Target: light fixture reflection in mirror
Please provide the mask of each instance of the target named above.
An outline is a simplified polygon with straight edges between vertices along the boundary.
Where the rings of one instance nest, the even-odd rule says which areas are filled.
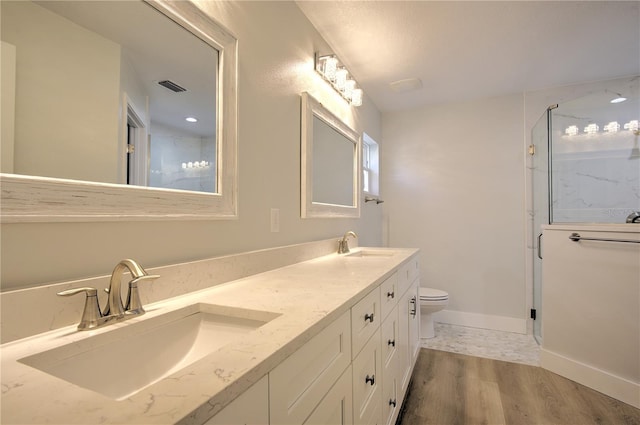
[[[237,39],[191,1],[169,2],[160,0],[149,2],[128,1],[46,2],[0,2],[3,46],[2,170],[0,181],[2,187],[1,222],[98,221],[152,219],[213,219],[237,217]],[[23,93],[17,90],[14,102],[16,115],[15,142],[9,146],[5,134],[5,92],[5,53],[5,37],[14,17],[5,11],[5,4],[25,3],[50,20],[55,15],[49,8],[68,11],[79,5],[106,9],[94,20],[99,25],[105,24],[110,9],[132,4],[154,15],[165,27],[158,28],[154,23],[133,22],[144,30],[138,34],[139,49],[125,48],[121,44],[78,25],[45,32],[48,38],[62,37],[64,31],[81,32],[87,37],[70,37],[81,44],[87,38],[111,48],[113,61],[95,56],[93,47],[68,49],[64,42],[55,52],[39,51],[31,56],[36,60],[65,63],[66,56],[79,49],[90,59],[85,66],[76,61],[74,71],[82,71],[75,81],[77,94],[73,98],[67,85],[59,89],[56,96],[38,96],[37,108],[46,108],[39,116],[48,120],[64,122],[62,139],[49,129],[37,140],[49,144],[29,150],[21,144],[24,126],[18,123]],[[164,165],[170,162],[177,175],[196,175],[196,190],[172,187],[152,188],[153,179],[166,172]],[[179,102],[182,108],[174,109],[174,102],[153,102],[152,89],[175,100],[194,92],[209,93],[203,97],[207,110],[196,104]],[[179,158],[170,151],[168,156],[152,147],[165,132],[170,145],[189,140],[190,148]],[[129,56],[131,52],[139,55],[155,74],[144,76],[130,71],[136,62]],[[104,106],[91,100],[90,105],[83,103],[82,95],[90,98],[91,90],[101,92],[109,100]],[[63,175],[35,169],[21,169],[26,162],[59,168]],[[85,67],[103,69],[103,79],[114,80],[112,85],[83,73]],[[195,42],[193,46],[165,45],[158,34],[167,34],[172,43],[187,38]],[[196,56],[208,56],[208,65],[189,67]],[[187,76],[199,72],[198,80],[206,83],[206,87],[193,86]],[[131,132],[141,143],[142,148],[126,141]],[[127,152],[143,153],[136,160],[126,162]],[[70,139],[76,140],[70,152],[60,148]],[[182,168],[182,163],[210,164],[203,167]],[[155,59],[167,54],[163,61],[169,68],[160,67]],[[142,79],[151,80],[153,88],[146,91]],[[168,81],[188,90],[175,92]],[[26,49],[20,48],[15,56],[26,58]],[[190,116],[199,118],[198,123],[189,123],[184,119]],[[99,131],[91,119],[106,123]],[[161,45],[154,47],[143,43],[160,40]],[[84,165],[82,170],[74,170],[73,164]],[[160,117],[170,116],[176,121],[169,122]],[[120,17],[115,20],[126,26],[124,18]],[[60,99],[75,99],[61,105]],[[161,167],[157,168],[153,157],[158,158]],[[108,87],[121,87],[115,93]],[[127,178],[137,185],[126,185]],[[69,21],[58,16],[56,22]],[[33,90],[39,95],[40,91],[37,85]],[[206,146],[197,140],[207,140]],[[13,149],[14,155],[4,155]],[[85,121],[82,111],[89,115]]]
[[[359,197],[361,182],[361,137],[315,99],[307,93],[302,93],[302,104],[301,177],[301,214],[302,218],[319,217],[360,217],[360,202]]]

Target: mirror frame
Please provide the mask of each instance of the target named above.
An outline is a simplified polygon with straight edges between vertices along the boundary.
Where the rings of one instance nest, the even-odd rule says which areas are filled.
[[[360,218],[361,161],[361,136],[326,108],[308,93],[304,91],[301,96],[301,218]],[[325,203],[313,202],[313,119],[315,115],[348,139],[354,144],[353,183],[353,195],[354,205],[350,206]]]
[[[221,25],[209,17],[191,1],[168,2],[160,0],[142,0],[171,20],[219,51],[219,73],[218,80],[216,128],[218,172],[217,177],[217,194],[146,187],[11,174],[0,174],[0,219],[1,223],[142,220],[156,219],[162,220],[237,219],[237,70],[238,54],[237,39]]]

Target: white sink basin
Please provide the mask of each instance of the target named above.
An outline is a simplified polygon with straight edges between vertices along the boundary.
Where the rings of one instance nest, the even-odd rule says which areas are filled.
[[[347,255],[349,257],[389,257],[395,255],[395,251],[389,250],[373,250],[368,249],[356,251]]]
[[[223,346],[236,341],[280,315],[275,313],[206,304],[195,304],[155,317],[134,323],[130,322],[121,327],[69,344],[20,359],[20,362],[84,388],[95,391],[113,399],[121,400],[199,360]]]

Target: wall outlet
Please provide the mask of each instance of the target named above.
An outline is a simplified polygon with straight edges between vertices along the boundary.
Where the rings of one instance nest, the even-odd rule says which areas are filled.
[[[280,226],[280,224],[279,209],[273,208],[271,209],[270,220],[270,229],[272,233],[279,232]]]

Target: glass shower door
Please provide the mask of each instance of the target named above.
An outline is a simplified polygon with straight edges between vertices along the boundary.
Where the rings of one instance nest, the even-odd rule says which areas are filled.
[[[533,308],[536,314],[533,324],[533,334],[538,343],[542,344],[542,273],[541,226],[549,223],[549,193],[548,150],[549,136],[548,117],[549,111],[546,111],[533,127],[531,141],[533,149],[530,153],[530,171],[532,175],[532,208],[531,215],[533,223],[532,228],[533,254]]]

